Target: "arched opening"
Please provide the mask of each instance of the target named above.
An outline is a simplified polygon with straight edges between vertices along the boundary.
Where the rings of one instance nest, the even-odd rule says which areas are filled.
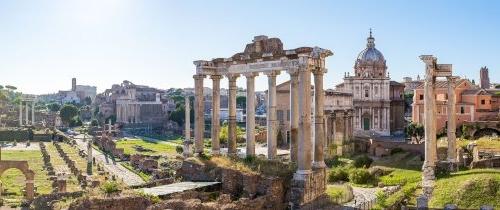
[[[7,190],[6,192],[14,197],[25,198],[31,201],[34,197],[34,171],[30,170],[27,161],[22,161],[4,160],[0,162],[0,173],[2,184],[3,189]]]

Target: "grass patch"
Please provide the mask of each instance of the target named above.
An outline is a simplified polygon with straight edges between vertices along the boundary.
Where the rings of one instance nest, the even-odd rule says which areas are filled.
[[[330,199],[333,202],[339,204],[345,203],[350,201],[353,197],[352,187],[346,184],[342,185],[328,185],[326,190],[326,194]]]
[[[436,183],[432,198],[430,201],[429,206],[435,208],[441,208],[445,205],[451,203],[458,205],[459,208],[478,208],[482,205],[490,205],[496,208],[500,208],[500,171],[493,169],[474,169],[472,170],[462,171],[454,173],[446,177],[443,177],[437,180]]]
[[[34,182],[37,189],[37,194],[48,194],[52,192],[51,182],[48,178],[47,172],[43,168],[43,162],[41,152],[38,150],[3,150],[1,153],[1,160],[24,160],[28,161],[29,166],[31,170],[35,171],[35,178]],[[3,173],[1,177],[1,181],[3,185],[3,188],[7,190],[7,193],[1,195],[5,200],[7,205],[10,203],[17,205],[19,205],[21,201],[24,197],[22,191],[25,187],[25,177],[20,170],[16,169],[8,169]]]
[[[118,148],[122,148],[124,149],[124,153],[130,155],[134,154],[157,155],[175,155],[176,151],[175,144],[171,144],[163,142],[148,141],[140,139],[123,139],[116,142],[116,147]],[[136,150],[137,147],[141,147],[147,150],[149,151],[140,151]]]
[[[135,169],[129,164],[131,163],[125,162],[121,162],[123,163],[119,163],[130,171],[136,174],[142,179],[143,179],[143,181],[147,182],[151,180],[152,176],[151,175]]]

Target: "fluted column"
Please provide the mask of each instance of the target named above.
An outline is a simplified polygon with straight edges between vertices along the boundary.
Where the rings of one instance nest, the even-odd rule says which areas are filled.
[[[455,135],[456,129],[456,104],[455,88],[456,84],[455,82],[456,78],[454,77],[449,77],[447,78],[448,82],[448,121],[447,128],[448,148],[447,157],[448,161],[452,162],[456,162],[456,133]]]
[[[185,135],[183,153],[184,157],[188,157],[192,155],[191,149],[190,147],[191,141],[191,137],[190,118],[190,105],[189,96],[185,96]]]
[[[26,102],[25,107],[25,125],[29,125],[29,107],[28,102]]]
[[[194,111],[195,117],[194,133],[195,137],[195,153],[199,153],[197,154],[203,153],[204,142],[204,113],[203,84],[203,80],[205,77],[205,75],[198,74],[193,76],[193,77],[195,81],[195,101],[194,105],[195,113]]]
[[[297,179],[302,175],[311,173],[311,131],[311,99],[310,101],[311,93],[311,70],[307,64],[307,57],[299,57],[301,64],[299,71],[299,112],[300,118],[299,118],[298,149],[298,169],[296,173]]]
[[[219,138],[220,128],[220,79],[223,77],[220,75],[213,75],[209,77],[212,79],[213,88],[212,89],[212,120],[211,124],[212,124],[211,130],[212,150],[212,154],[216,155],[220,154],[220,142]]]
[[[258,76],[258,73],[247,73],[246,75],[245,73],[247,86],[246,93],[246,99],[247,97],[246,104],[246,155],[249,156],[254,156],[255,154],[255,76]]]
[[[318,68],[312,72],[314,76],[315,100],[315,130],[314,159],[314,168],[321,168],[326,167],[324,160],[324,143],[325,139],[324,126],[324,98],[323,81],[323,77],[325,69]]]
[[[299,113],[298,108],[299,104],[298,87],[298,81],[299,73],[297,69],[289,71],[290,77],[290,139],[291,143],[290,144],[290,157],[292,162],[297,162],[298,144],[298,137],[299,117]]]
[[[23,124],[23,113],[22,115],[23,110],[23,106],[22,101],[20,101],[19,108],[19,126],[21,127]]]
[[[236,97],[237,91],[236,80],[239,75],[237,74],[229,74],[227,76],[229,80],[229,117],[228,138],[228,155],[237,155],[237,147],[236,149],[237,144],[236,140],[237,136],[236,129],[237,126],[236,121]]]
[[[32,102],[32,107],[31,111],[32,113],[32,117],[31,124],[34,125],[35,125],[35,101]]]
[[[268,155],[268,159],[275,159],[277,154],[277,139],[276,132],[277,128],[276,97],[276,77],[281,72],[277,71],[273,71],[264,73],[268,76],[268,89],[267,112],[267,139]]]

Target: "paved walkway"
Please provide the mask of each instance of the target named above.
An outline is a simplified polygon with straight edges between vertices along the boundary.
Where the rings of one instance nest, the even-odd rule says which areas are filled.
[[[101,152],[93,148],[92,149],[92,153],[97,162],[101,162],[103,165],[105,170],[114,175],[119,179],[123,180],[123,182],[129,186],[133,186],[140,185],[145,183],[143,179],[138,175],[131,171],[126,168],[119,163],[115,162],[109,158]],[[77,146],[81,149],[86,153],[87,149],[87,142],[83,142],[83,135],[79,135],[74,138],[77,142]]]
[[[138,189],[138,191],[142,191],[147,194],[158,196],[163,196],[171,194],[176,193],[202,188],[213,186],[221,183],[219,182],[180,182],[176,183],[165,185],[148,188],[144,188]]]

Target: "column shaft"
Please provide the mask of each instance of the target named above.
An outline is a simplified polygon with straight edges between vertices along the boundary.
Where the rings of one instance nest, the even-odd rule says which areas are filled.
[[[292,162],[297,162],[298,144],[298,138],[299,116],[299,112],[298,108],[299,104],[299,99],[298,92],[299,94],[298,85],[298,79],[299,75],[298,71],[295,71],[290,73],[290,142],[290,156]]]
[[[195,113],[195,126],[194,130],[195,140],[195,153],[203,153],[204,145],[204,113],[203,84],[203,80],[205,77],[205,75],[194,75],[195,83],[195,101],[194,105]]]
[[[434,82],[435,78],[431,75],[427,75],[424,85],[424,110],[425,118],[424,116],[425,142],[425,161],[424,166],[435,166],[434,151],[436,150],[435,146],[435,141],[436,135],[435,135],[433,126],[434,124],[433,120],[434,120],[435,109],[434,104]]]
[[[32,106],[31,113],[32,111],[31,115],[32,113],[31,124],[34,125],[35,125],[35,101],[32,102]]]
[[[276,71],[265,73],[268,77],[268,89],[267,112],[267,139],[268,155],[268,159],[275,159],[277,154],[277,138],[276,133],[277,127],[276,129],[277,124],[276,103],[276,76],[280,73]]]
[[[255,77],[257,74],[252,73],[246,75],[247,86],[247,90],[246,97],[247,97],[246,104],[246,153],[247,156],[251,156],[255,155]]]
[[[324,126],[324,101],[323,78],[324,73],[322,69],[317,69],[312,73],[314,73],[315,103],[315,128],[314,161],[314,166],[317,168],[321,168],[326,167],[324,160],[324,141],[325,137]]]
[[[298,174],[305,174],[310,173],[311,167],[311,127],[311,99],[310,101],[311,93],[311,70],[306,66],[301,66],[299,70],[299,111],[300,117],[298,138],[299,136],[298,147]]]
[[[186,96],[185,99],[185,137],[184,142],[183,155],[186,157],[188,157],[192,155],[190,147],[191,141],[190,114],[190,105],[189,96]]]
[[[19,110],[19,126],[21,127],[23,124],[23,116],[22,111],[23,113],[23,108],[22,101],[20,101]]]
[[[228,138],[228,155],[237,155],[237,147],[236,149],[237,144],[236,139],[237,141],[237,135],[236,131],[237,127],[236,120],[236,95],[237,91],[236,80],[239,75],[235,74],[233,75],[228,75],[229,83],[229,117]]]
[[[25,125],[29,125],[29,107],[28,102],[26,102],[25,107]]]
[[[447,127],[448,149],[448,158],[447,156],[448,161],[452,162],[456,162],[456,132],[456,107],[455,102],[456,104],[455,89],[455,83],[454,78],[450,77],[448,79],[448,120]]]
[[[220,142],[219,138],[220,128],[220,79],[223,77],[220,75],[213,75],[210,77],[212,80],[213,85],[212,92],[212,120],[211,124],[212,124],[211,128],[212,150],[212,154],[216,154],[214,155],[220,154]]]

